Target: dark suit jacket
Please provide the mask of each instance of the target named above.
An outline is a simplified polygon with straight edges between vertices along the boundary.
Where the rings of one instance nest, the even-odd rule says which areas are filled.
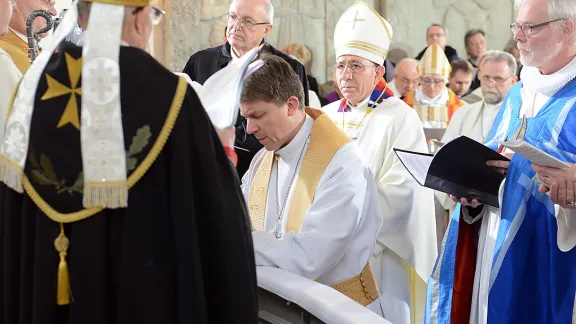
[[[452,63],[452,61],[459,59],[457,51],[452,47],[447,45],[445,48],[445,54],[449,62]],[[427,46],[420,52],[416,58],[416,60],[420,60],[424,54],[428,46]]]
[[[189,75],[192,80],[202,84],[211,76],[218,71],[227,66],[232,59],[230,44],[228,43],[217,47],[207,49],[197,52],[191,56],[186,65],[183,72]],[[238,156],[237,170],[240,177],[246,172],[253,157],[263,146],[259,142],[253,135],[246,134],[245,121],[243,117],[239,116],[236,126],[236,146],[250,151],[235,149]],[[309,106],[308,82],[304,66],[296,60],[284,53],[263,41],[264,46],[261,52],[267,52],[279,56],[289,63],[292,68],[298,75],[303,85],[305,98],[305,105]]]

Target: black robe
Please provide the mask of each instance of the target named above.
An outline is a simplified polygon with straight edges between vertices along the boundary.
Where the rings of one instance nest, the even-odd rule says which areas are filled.
[[[32,200],[29,193],[19,194],[0,183],[0,324],[50,324],[73,323],[83,324],[180,323],[257,323],[257,291],[253,248],[246,208],[237,177],[206,114],[193,90],[186,85],[180,112],[164,147],[146,173],[129,191],[129,207],[125,209],[105,210],[81,221],[65,224],[65,233],[70,241],[67,260],[69,266],[72,301],[69,305],[57,306],[56,298],[59,257],[53,242],[60,232],[60,225],[47,217]],[[80,132],[71,124],[56,128],[70,95],[40,100],[47,89],[46,74],[67,87],[71,87],[64,52],[75,58],[81,57],[81,48],[69,44],[61,46],[60,52],[52,57],[39,84],[31,126],[30,145],[25,174],[41,198],[61,214],[82,210],[82,186],[75,186],[82,170],[80,146]],[[133,162],[139,165],[157,139],[175,95],[179,79],[142,50],[123,46],[120,51],[121,97],[125,146],[127,151],[129,175],[133,172]]]
[[[232,60],[230,44],[226,43],[217,47],[207,49],[197,52],[190,57],[183,71],[185,73],[189,75],[192,80],[202,84],[212,75],[228,65],[228,63]],[[238,156],[237,170],[240,177],[242,177],[249,167],[251,161],[254,156],[263,146],[253,135],[246,133],[246,120],[239,114],[236,125],[236,139],[235,146],[242,148],[235,150]],[[309,106],[309,95],[308,91],[309,87],[305,69],[303,65],[286,54],[263,41],[264,46],[261,51],[273,54],[282,58],[289,64],[299,77],[304,89],[305,101],[305,105]]]

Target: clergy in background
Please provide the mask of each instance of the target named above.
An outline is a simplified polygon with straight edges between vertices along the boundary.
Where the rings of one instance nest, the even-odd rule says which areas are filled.
[[[403,58],[396,66],[394,72],[394,77],[393,81],[388,84],[389,88],[393,91],[394,95],[402,99],[412,91],[418,87],[420,83],[420,77],[417,70],[418,61],[412,58]]]
[[[16,0],[13,9],[13,14],[10,20],[8,33],[4,35],[0,36],[0,49],[3,49],[11,58],[23,75],[30,66],[30,59],[28,55],[28,44],[26,28],[26,20],[28,15],[35,10],[42,10],[47,11],[51,16],[56,16],[57,13],[54,7],[55,2],[51,1],[29,0]],[[35,32],[45,26],[45,21],[42,19],[35,19],[33,26]],[[40,34],[41,37],[45,37],[49,34]]]
[[[230,5],[228,14],[224,17],[227,23],[226,31],[227,43],[216,47],[203,50],[193,54],[189,59],[183,71],[190,76],[191,80],[203,84],[209,77],[229,64],[229,62],[240,57],[254,48],[263,45],[260,53],[269,53],[279,56],[289,63],[293,70],[297,73],[304,88],[305,95],[304,104],[309,105],[309,88],[304,65],[266,42],[265,37],[273,27],[274,21],[274,8],[271,0],[233,0]],[[246,172],[254,155],[263,147],[253,135],[246,133],[246,120],[239,115],[236,125],[236,141],[235,145],[238,158],[237,172],[241,178]]]
[[[257,323],[257,292],[253,249],[247,214],[238,179],[221,143],[232,145],[233,135],[223,131],[221,141],[194,91],[183,77],[178,77],[145,52],[154,24],[159,23],[164,13],[146,0],[116,0],[114,5],[107,1],[80,2],[68,11],[50,43],[35,60],[18,88],[0,151],[0,289],[0,323],[68,324],[94,323]],[[63,41],[77,23],[86,28],[84,49]]]
[[[421,80],[420,86],[406,96],[404,100],[407,104],[415,109],[419,116],[423,127],[428,128],[446,128],[452,116],[463,104],[455,93],[451,89],[446,86],[451,70],[450,63],[439,45],[433,43],[425,51],[417,67]]]
[[[347,296],[378,314],[382,315],[382,304],[369,262],[382,221],[377,189],[369,169],[363,163],[357,146],[323,112],[303,106],[304,90],[297,76],[286,62],[277,56],[267,54],[261,57],[265,64],[246,79],[242,90],[240,106],[241,114],[247,119],[247,131],[258,139],[264,147],[256,155],[242,181],[242,189],[248,204],[252,226],[256,265],[260,266],[277,267],[332,287]]]
[[[8,53],[0,47],[0,141],[2,141],[4,134],[4,127],[6,123],[6,117],[8,113],[9,105],[16,86],[22,75]],[[8,27],[13,11],[16,5],[15,0],[0,0],[0,36],[6,35],[9,30]]]
[[[514,154],[510,162],[500,161],[488,161],[488,165],[507,175],[499,190],[500,209],[462,198],[454,213],[436,266],[429,282],[426,323],[529,323],[533,324],[574,323],[576,284],[576,209],[568,208],[576,205],[573,191],[569,197],[562,191],[563,201],[556,200],[560,186],[550,183],[549,194],[539,188],[549,180],[545,173],[540,173],[545,179],[540,181],[532,167],[532,163],[518,154]],[[575,21],[576,3],[572,1],[540,0],[516,1],[519,6],[516,21],[510,26],[519,47],[523,67],[521,81],[512,87],[503,103],[485,143],[490,148],[503,152],[499,142],[510,140],[524,140],[556,158],[574,165],[576,161],[576,108],[576,56]],[[562,9],[548,10],[560,4]]]
[[[482,70],[479,75],[483,97],[482,101],[469,105],[465,105],[454,114],[444,135],[441,141],[445,143],[463,135],[483,143],[492,127],[495,118],[505,97],[510,89],[517,81],[516,71],[517,65],[515,59],[511,54],[500,51],[489,51],[481,58]],[[452,212],[456,204],[444,193],[435,191],[435,195],[443,205],[444,209]]]
[[[345,98],[326,106],[322,109],[359,147],[364,162],[370,169],[376,184],[383,217],[383,225],[379,233],[371,261],[384,303],[384,316],[392,323],[405,324],[422,322],[425,298],[426,281],[431,273],[437,253],[437,244],[434,215],[433,192],[419,185],[406,170],[395,154],[393,148],[423,152],[427,151],[425,136],[416,112],[394,95],[383,78],[384,69],[383,64],[393,33],[392,26],[365,2],[357,2],[340,17],[335,29],[334,42],[336,57],[336,81]],[[383,35],[374,39],[373,34]]]

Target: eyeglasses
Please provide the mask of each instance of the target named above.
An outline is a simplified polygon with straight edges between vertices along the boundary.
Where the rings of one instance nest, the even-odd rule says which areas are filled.
[[[358,63],[338,63],[333,66],[334,70],[338,73],[343,73],[347,66],[349,69],[347,70],[353,74],[354,74],[363,72],[366,67],[376,67],[379,65],[373,64],[365,65]]]
[[[166,13],[165,11],[158,8],[152,5],[151,9],[152,21],[153,25],[157,25],[160,24],[163,18]],[[145,8],[143,7],[138,7],[131,13],[136,14]]]
[[[513,34],[516,34],[518,30],[521,30],[523,34],[527,37],[529,37],[533,34],[534,30],[545,26],[550,24],[551,23],[563,20],[565,20],[564,18],[561,18],[557,19],[538,24],[533,24],[531,25],[527,24],[523,24],[513,23],[509,26]]]
[[[443,33],[431,33],[426,35],[428,36],[426,37],[431,38],[440,38],[445,36],[445,34]]]
[[[443,80],[434,79],[430,79],[424,78],[423,80],[422,78],[422,83],[428,85],[434,85],[436,86],[445,83],[445,81]]]
[[[494,82],[497,84],[501,84],[505,82],[505,81],[509,79],[514,75],[510,75],[510,76],[506,78],[498,77],[492,77],[485,75],[481,77],[481,81],[487,83]]]
[[[249,18],[242,18],[234,14],[229,13],[223,17],[224,20],[231,24],[235,24],[236,23],[240,24],[240,26],[248,29],[251,29],[258,25],[267,25],[271,23],[267,22],[255,22],[253,21]]]
[[[407,78],[400,78],[400,82],[404,84],[408,84],[418,86],[420,83],[420,78],[419,78],[412,80],[411,80]]]

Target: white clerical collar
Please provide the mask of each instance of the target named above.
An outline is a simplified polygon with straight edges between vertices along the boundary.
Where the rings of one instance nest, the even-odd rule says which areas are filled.
[[[571,62],[555,73],[548,75],[542,75],[538,68],[524,65],[521,72],[521,78],[523,86],[530,92],[535,93],[540,93],[549,96],[551,96],[576,77],[576,56]]]
[[[288,159],[289,160],[293,158],[298,158],[299,155],[309,135],[310,135],[314,120],[306,114],[305,120],[302,126],[296,135],[289,144],[288,144],[274,153],[279,156],[284,160]]]
[[[450,98],[448,90],[444,87],[439,95],[438,95],[434,98],[430,98],[423,93],[421,86],[415,89],[415,101],[419,104],[431,106],[439,106],[444,105],[448,102]]]
[[[8,28],[22,40],[27,43],[28,41],[27,37],[24,35],[20,33],[14,29],[10,27]]]
[[[355,106],[353,106],[348,100],[346,105],[352,109],[362,111],[366,110],[367,106],[369,102],[371,94],[368,97],[360,102]]]

